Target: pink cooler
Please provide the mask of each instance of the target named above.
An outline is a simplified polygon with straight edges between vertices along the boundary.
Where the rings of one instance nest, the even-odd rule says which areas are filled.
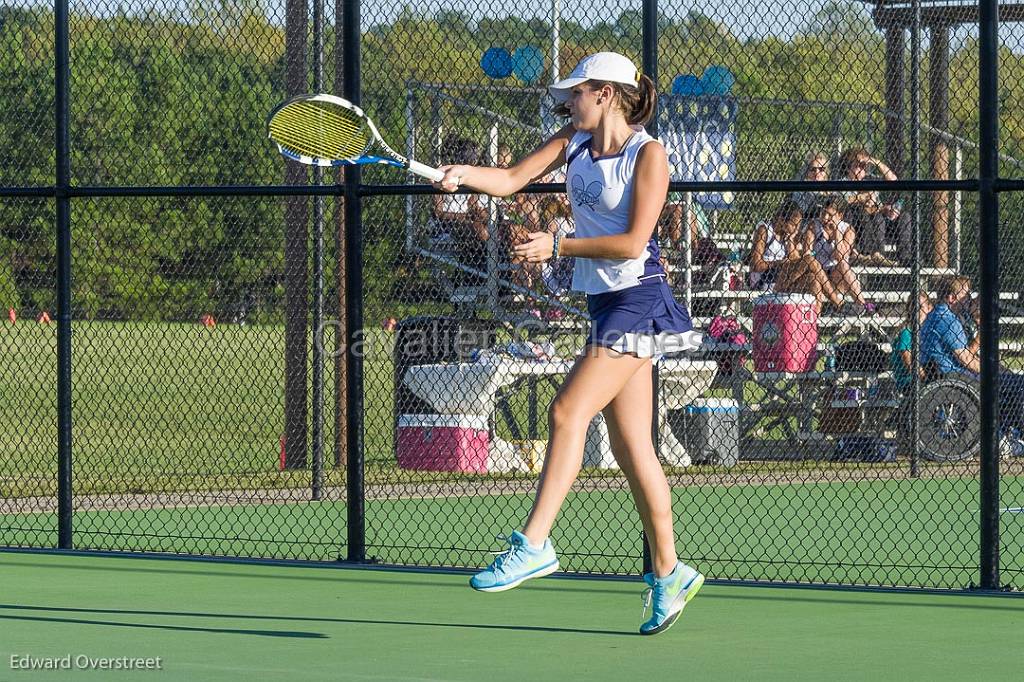
[[[765,295],[754,299],[753,316],[753,356],[755,372],[786,372],[799,373],[812,371],[817,359],[817,314],[814,295],[777,293]]]
[[[489,444],[488,420],[486,416],[476,415],[433,415],[412,414],[399,416],[397,428],[397,460],[400,467],[408,469],[436,471],[454,471],[486,474]]]

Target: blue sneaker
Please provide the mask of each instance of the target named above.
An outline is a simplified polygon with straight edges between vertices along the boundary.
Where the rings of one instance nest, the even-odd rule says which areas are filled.
[[[506,541],[510,548],[501,552],[496,552],[497,556],[488,568],[471,577],[470,586],[477,590],[487,592],[498,592],[512,589],[528,579],[543,577],[559,570],[559,563],[550,539],[546,540],[542,548],[536,550],[530,546],[526,536],[516,530],[508,537],[498,535],[498,539]]]
[[[644,591],[644,607],[642,618],[646,615],[648,607],[653,604],[652,616],[641,625],[639,632],[643,635],[653,635],[664,631],[672,626],[687,603],[697,594],[704,582],[704,576],[694,569],[679,561],[672,573],[660,579],[650,572],[642,577],[649,587]]]

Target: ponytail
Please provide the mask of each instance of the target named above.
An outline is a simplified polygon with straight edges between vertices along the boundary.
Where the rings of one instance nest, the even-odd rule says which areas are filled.
[[[623,84],[615,82],[609,82],[616,92],[623,114],[628,124],[644,125],[650,121],[656,111],[657,97],[656,89],[652,80],[646,75],[640,73],[638,82],[636,86]]]
[[[627,122],[631,124],[645,125],[654,115],[657,103],[657,95],[655,86],[652,80],[645,74],[640,74],[637,90],[637,96],[635,102],[630,102],[631,106],[627,109],[624,105]],[[627,105],[624,99],[622,104]]]

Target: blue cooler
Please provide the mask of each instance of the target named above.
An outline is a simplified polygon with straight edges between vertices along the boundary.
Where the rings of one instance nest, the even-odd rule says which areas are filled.
[[[698,398],[684,408],[683,415],[682,443],[691,456],[694,463],[731,467],[739,462],[739,406],[733,399],[709,398]]]

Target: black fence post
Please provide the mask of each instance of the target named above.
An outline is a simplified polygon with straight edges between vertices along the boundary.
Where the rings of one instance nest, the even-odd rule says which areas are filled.
[[[312,312],[313,332],[312,355],[312,428],[313,452],[311,494],[312,500],[321,500],[323,490],[324,408],[324,244],[324,197],[320,195],[313,198],[313,299]],[[323,92],[323,28],[324,0],[313,0],[313,92]],[[313,185],[322,185],[323,167],[313,167]]]
[[[658,88],[658,77],[657,73],[658,61],[657,42],[658,38],[657,23],[657,0],[644,0],[642,10],[642,73],[648,76],[653,83],[656,93]],[[659,394],[658,367],[656,363],[652,367],[653,402],[652,409],[652,439],[657,453],[659,449]],[[653,568],[650,546],[647,537],[643,534],[643,573],[652,572]],[[656,110],[651,120],[647,125],[649,133],[656,138],[658,134],[658,113]]]
[[[57,342],[58,507],[58,548],[73,549],[72,524],[72,414],[71,391],[72,387],[71,344],[71,261],[69,115],[69,0],[57,0],[55,7],[55,97],[56,131],[55,139],[56,177],[55,196],[56,204],[57,308],[58,321]]]
[[[361,337],[363,332],[363,311],[362,268],[363,250],[361,214],[362,208],[359,190],[362,176],[357,165],[346,169],[345,178],[346,286],[346,345],[348,425],[347,446],[348,561],[365,562],[364,448],[363,429],[363,370]],[[342,28],[343,36],[345,97],[356,105],[360,104],[360,0],[345,0]]]
[[[980,510],[980,589],[999,589],[999,500],[998,405],[999,359],[998,355],[999,229],[999,206],[996,185],[998,168],[998,0],[981,0],[979,6],[979,87],[980,159],[979,282],[981,345],[980,410],[981,426]]]
[[[284,202],[284,250],[283,279],[285,304],[284,323],[284,430],[285,468],[297,471],[308,467],[309,314],[309,200],[304,197],[294,197]],[[285,0],[285,95],[291,97],[307,92],[309,87],[307,61],[309,21],[307,0]],[[284,168],[284,184],[309,185],[309,166],[288,160]]]
[[[921,193],[915,189],[912,195],[912,214],[911,221],[913,234],[912,292],[914,297],[912,328],[912,358],[911,367],[912,385],[909,397],[911,421],[910,428],[910,476],[917,479],[920,475],[920,458],[917,451],[920,436],[919,409],[920,400],[919,359],[919,343],[920,327],[918,311],[920,306],[921,280]],[[921,30],[921,8],[919,0],[915,0],[912,5],[910,89],[910,121],[909,126],[910,156],[909,160],[911,180],[920,181],[921,142],[920,127],[921,112],[920,73],[922,41]]]
[[[658,27],[657,23],[658,13],[657,0],[643,0],[642,17],[643,26],[642,31],[642,72],[649,77],[657,90],[658,84]],[[658,117],[655,115],[648,127],[651,135],[657,137]]]

